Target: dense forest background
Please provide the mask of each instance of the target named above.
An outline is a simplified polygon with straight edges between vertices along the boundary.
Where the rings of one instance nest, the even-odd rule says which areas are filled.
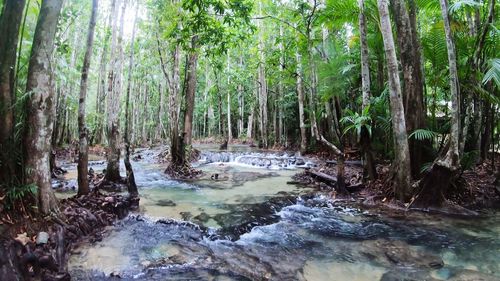
[[[0,4],[2,14],[0,18],[0,129],[0,183],[12,199],[37,190],[42,212],[49,212],[55,205],[50,186],[50,175],[55,166],[53,151],[61,147],[78,148],[82,166],[89,146],[106,146],[108,159],[107,180],[119,180],[118,165],[122,148],[128,152],[130,148],[163,143],[171,144],[173,170],[182,170],[187,164],[193,141],[246,142],[265,148],[297,149],[304,153],[327,150],[341,162],[355,150],[362,156],[367,180],[378,178],[374,162],[392,161],[395,196],[403,201],[425,193],[412,203],[426,205],[441,202],[441,186],[447,187],[460,171],[486,160],[492,161],[499,146],[500,63],[498,37],[498,3],[494,0],[424,0],[344,0],[264,0],[260,1],[234,0],[156,0],[140,1],[118,0],[99,1],[73,0],[2,0]],[[412,187],[412,181],[422,179],[417,193]],[[80,183],[87,182],[83,174]],[[343,168],[339,164],[339,178]]]

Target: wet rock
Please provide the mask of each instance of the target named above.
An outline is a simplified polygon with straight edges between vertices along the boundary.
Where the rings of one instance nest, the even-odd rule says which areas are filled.
[[[177,204],[171,200],[159,200],[156,204],[156,205],[166,207],[170,207],[177,206]]]
[[[476,271],[470,270],[460,270],[459,272],[455,273],[452,277],[447,280],[452,281],[496,281],[500,280],[500,277],[487,274]]]
[[[295,165],[300,166],[302,166],[306,164],[307,163],[303,160],[305,159],[299,158],[295,161]]]
[[[426,252],[423,250],[412,247],[403,241],[390,241],[383,239],[377,240],[368,240],[361,243],[362,248],[361,253],[373,260],[377,263],[386,266],[394,266],[392,265],[405,266],[419,268],[424,268],[435,269],[443,267],[444,263],[439,256]]]
[[[384,273],[380,280],[381,281],[437,281],[439,280],[432,277],[431,277],[428,271],[416,270],[400,269],[402,270],[397,270],[391,271]]]
[[[194,220],[198,222],[202,222],[205,223],[209,220],[210,220],[211,217],[207,214],[204,212],[202,212],[202,213],[194,217]]]
[[[185,221],[189,221],[192,217],[193,215],[189,212],[180,212],[180,214],[183,220]]]
[[[44,244],[48,243],[49,238],[49,234],[46,232],[39,232],[36,238],[36,243],[37,245]]]
[[[106,198],[105,196],[104,201],[109,203],[113,203],[115,202],[114,197],[110,196],[107,197]]]
[[[223,214],[218,214],[212,217],[222,228],[218,230],[218,234],[217,237],[223,237],[230,240],[237,240],[242,235],[251,231],[254,227],[276,223],[281,218],[277,214],[283,207],[295,204],[297,202],[297,198],[291,194],[287,196],[279,197],[274,197],[263,203],[251,204],[245,204],[237,206],[228,206],[231,210],[231,212]]]

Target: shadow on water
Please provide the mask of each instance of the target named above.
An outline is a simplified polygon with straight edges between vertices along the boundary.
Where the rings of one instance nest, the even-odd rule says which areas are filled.
[[[205,161],[199,164],[208,176],[217,172],[223,180],[213,181],[209,177],[189,184],[168,180],[161,172],[161,167],[148,160],[134,163],[141,194],[141,210],[115,225],[102,241],[80,247],[71,257],[69,266],[74,280],[107,280],[119,277],[124,280],[386,280],[500,280],[500,240],[500,217],[494,216],[479,220],[452,219],[421,214],[389,216],[375,209],[366,212],[351,201],[335,201],[320,195],[313,195],[310,190],[286,184],[296,165],[279,158],[290,158],[296,156],[259,153],[254,163],[264,163],[266,157],[276,162],[269,167],[238,162],[243,157],[237,152],[227,162]],[[275,167],[285,162],[287,166]]]

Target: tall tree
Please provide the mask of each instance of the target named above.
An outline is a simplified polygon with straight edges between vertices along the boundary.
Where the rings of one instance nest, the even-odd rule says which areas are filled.
[[[14,73],[16,61],[16,52],[18,41],[19,30],[25,5],[25,0],[6,0],[4,4],[2,12],[0,16],[0,34],[2,34],[2,38],[0,41],[0,185],[11,183],[14,172],[14,158],[10,153],[14,147],[13,137],[14,123],[14,116],[13,109],[15,93],[14,84]]]
[[[105,27],[105,31],[103,40],[103,44],[100,62],[99,73],[99,77],[97,93],[96,102],[96,108],[95,127],[92,136],[93,140],[91,141],[96,144],[100,144],[102,142],[103,126],[104,113],[105,109],[106,97],[107,90],[106,83],[106,71],[108,62],[108,58],[107,58],[109,46],[109,42],[112,32],[108,30],[112,27],[114,18],[112,18],[117,16],[114,13],[116,5],[116,0],[111,1],[110,9],[107,26]]]
[[[50,181],[51,175],[49,161],[51,146],[50,148],[53,126],[53,115],[55,101],[51,62],[52,53],[54,49],[54,39],[63,0],[43,0],[35,31],[28,70],[27,85],[26,91],[29,95],[26,105],[26,128],[24,134],[24,140],[25,178],[27,184],[35,184],[38,188],[38,199],[39,209],[43,214],[48,214],[57,209],[57,201],[54,195]]]
[[[106,180],[108,181],[115,182],[121,180],[119,168],[120,150],[119,127],[119,116],[120,102],[119,98],[121,90],[120,77],[120,54],[118,50],[121,46],[119,41],[123,28],[125,7],[126,3],[119,0],[117,0],[115,10],[113,12],[112,35],[112,39],[110,47],[110,67],[108,75],[107,109],[107,131],[108,145],[109,147],[107,157]],[[122,6],[122,11],[120,17],[120,31],[117,30],[117,20],[116,20],[120,3]]]
[[[371,82],[369,64],[369,52],[367,36],[367,31],[365,11],[365,0],[359,0],[358,3],[360,11],[359,16],[360,43],[361,47],[361,67],[362,89],[362,112],[364,113],[369,110],[371,92],[370,88]],[[371,137],[367,128],[363,127],[361,131],[361,137],[360,135],[361,144],[364,156],[363,157],[364,171],[369,179],[373,180],[378,176],[375,168],[373,156],[371,150]]]
[[[402,201],[406,201],[411,195],[410,185],[411,181],[411,172],[408,138],[405,121],[403,103],[401,97],[401,90],[396,52],[389,13],[388,0],[377,0],[380,19],[380,27],[383,38],[389,79],[390,106],[391,108],[392,126],[394,137],[394,142],[395,160],[393,163],[393,169],[395,173],[394,192],[397,198]]]
[[[137,2],[136,5],[134,21],[131,42],[130,47],[130,51],[128,73],[127,85],[125,103],[126,101],[125,110],[125,115],[124,134],[123,136],[125,148],[125,152],[124,163],[126,170],[128,191],[130,196],[134,197],[138,197],[138,191],[132,166],[130,162],[130,150],[129,131],[130,99],[130,95],[132,80],[132,75],[134,63],[134,46],[136,34],[136,27],[139,8],[139,2]]]
[[[420,182],[420,191],[417,197],[414,201],[411,206],[416,207],[440,206],[445,201],[444,192],[449,186],[460,168],[460,97],[456,50],[448,13],[449,9],[447,0],[440,0],[441,14],[443,19],[449,66],[449,74],[451,97],[451,125],[448,149],[444,157],[438,159],[433,164],[430,170]]]
[[[296,63],[297,67],[296,72],[296,90],[298,95],[299,117],[299,124],[301,139],[300,145],[300,149],[301,153],[305,153],[307,149],[307,136],[305,120],[305,114],[304,105],[305,99],[303,85],[302,61],[302,57],[299,50],[299,46],[298,46],[295,54],[296,58]]]
[[[230,52],[228,52],[227,55],[227,71],[228,75],[227,80],[227,134],[227,142],[231,144],[232,138],[232,132],[231,111],[231,91],[230,87],[231,79],[229,74],[231,69]]]
[[[98,4],[98,0],[93,0],[92,5],[92,10],[88,30],[86,48],[81,74],[79,101],[78,119],[79,141],[79,153],[77,169],[78,171],[78,195],[85,195],[89,193],[88,170],[88,131],[85,120],[86,114],[86,102],[88,83],[87,83],[92,54],[94,39],[94,34],[97,18]]]
[[[198,60],[197,41],[198,36],[194,35],[191,40],[191,49],[188,54],[187,65],[186,87],[185,91],[186,99],[186,108],[184,124],[185,140],[186,145],[192,145],[193,121],[194,110],[195,104],[195,100],[197,81],[197,70]]]
[[[391,0],[393,8],[395,24],[397,31],[397,40],[399,49],[403,80],[402,95],[405,112],[406,128],[409,134],[418,129],[425,128],[425,121],[426,115],[424,101],[424,85],[421,61],[421,50],[416,23],[416,9],[414,1],[407,2],[412,5],[409,11],[406,0]],[[420,173],[426,151],[425,147],[430,145],[425,141],[420,141],[412,138],[409,142],[411,165],[413,176],[417,177]]]
[[[259,34],[258,35],[258,46],[259,60],[257,77],[258,89],[259,111],[259,117],[260,137],[261,145],[265,148],[269,147],[268,146],[268,89],[266,77],[265,62],[264,45],[262,21],[259,20],[258,23]],[[262,14],[262,2],[259,2],[259,14]]]

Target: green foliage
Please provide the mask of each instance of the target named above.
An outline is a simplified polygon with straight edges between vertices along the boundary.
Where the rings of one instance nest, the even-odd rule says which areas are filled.
[[[372,124],[371,126],[372,120],[370,114],[370,107],[368,106],[363,110],[361,114],[357,112],[352,112],[351,110],[347,110],[346,115],[339,121],[346,126],[343,133],[345,134],[352,130],[354,130],[359,137],[363,128],[367,130],[371,137],[372,131]]]
[[[500,88],[500,58],[494,58],[489,61],[489,68],[483,78],[482,83],[485,84],[489,83],[489,82],[493,81],[497,88]]]
[[[432,140],[436,138],[439,134],[433,131],[425,129],[417,129],[410,134],[408,138],[410,139],[414,139],[419,141],[428,140]]]
[[[6,193],[6,203],[7,201],[6,207],[9,209],[14,208],[15,205],[19,202],[30,196],[35,196],[37,192],[37,186],[34,184],[30,184],[26,185],[14,185],[9,188]]]
[[[449,9],[450,13],[454,13],[462,9],[474,10],[472,9],[477,8],[478,8],[482,6],[483,5],[479,2],[474,0],[462,0],[452,3],[449,7]]]
[[[420,171],[422,173],[424,173],[430,171],[431,168],[433,164],[433,162],[426,162],[428,163],[424,163],[421,168]]]

